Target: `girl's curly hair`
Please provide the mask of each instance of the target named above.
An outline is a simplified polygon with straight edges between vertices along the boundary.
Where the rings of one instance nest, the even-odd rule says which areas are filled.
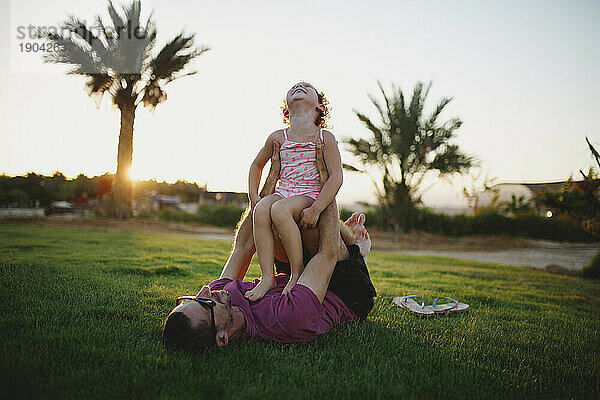
[[[328,123],[330,116],[330,110],[329,103],[324,93],[325,92],[318,92],[316,89],[319,103],[324,106],[324,111],[320,112],[315,122],[316,126],[323,129],[328,129],[329,126]],[[284,124],[289,126],[290,122],[289,115],[289,111],[286,100],[283,98],[283,103],[281,107],[280,107]]]

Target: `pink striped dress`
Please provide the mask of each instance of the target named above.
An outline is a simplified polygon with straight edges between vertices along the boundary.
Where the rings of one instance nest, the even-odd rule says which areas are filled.
[[[321,190],[319,175],[316,163],[316,144],[313,142],[295,142],[288,140],[287,133],[287,129],[284,129],[284,135],[285,139],[280,148],[281,171],[279,179],[276,185],[275,193],[284,198],[300,195],[305,195],[310,197],[314,200],[317,198]],[[320,138],[324,149],[323,132],[320,128]]]

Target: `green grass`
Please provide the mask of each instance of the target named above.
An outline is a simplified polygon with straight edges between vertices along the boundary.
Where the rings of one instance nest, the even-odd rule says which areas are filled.
[[[151,398],[362,398],[598,398],[600,394],[600,283],[523,268],[483,264],[436,257],[417,257],[374,252],[369,259],[370,271],[379,295],[367,322],[337,328],[308,345],[281,345],[258,341],[236,342],[224,349],[200,355],[166,351],[160,343],[161,326],[177,295],[194,294],[203,284],[217,277],[230,249],[228,243],[149,234],[96,231],[0,224],[0,382],[3,398]],[[430,301],[443,294],[471,304],[470,314],[422,319],[391,306],[392,296],[418,293]],[[258,277],[258,266],[253,263],[249,277]]]

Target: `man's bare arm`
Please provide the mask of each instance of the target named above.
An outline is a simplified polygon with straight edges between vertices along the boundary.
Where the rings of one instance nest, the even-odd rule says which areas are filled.
[[[276,183],[279,177],[280,169],[281,166],[280,161],[280,152],[279,154],[280,147],[278,142],[274,141],[271,159],[271,163],[269,173],[266,179],[262,189],[259,194],[261,198],[273,193],[275,189]]]
[[[252,213],[251,204],[242,216],[234,235],[233,249],[221,273],[221,278],[238,279],[243,279],[246,274],[252,258],[256,250],[254,243],[253,234]],[[273,193],[280,171],[279,144],[274,141],[273,147],[270,170],[262,189],[260,193],[261,197]]]

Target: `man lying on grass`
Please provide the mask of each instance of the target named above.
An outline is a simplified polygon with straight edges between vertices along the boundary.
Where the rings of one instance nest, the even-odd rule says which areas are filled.
[[[243,215],[235,235],[233,250],[223,269],[220,278],[203,287],[196,296],[185,296],[178,298],[177,305],[167,317],[163,330],[163,343],[170,348],[188,350],[200,350],[211,347],[223,347],[232,339],[255,337],[282,343],[309,342],[337,325],[364,319],[373,307],[373,298],[376,294],[368,273],[365,261],[370,250],[370,238],[364,226],[365,216],[354,214],[343,224],[339,219],[335,199],[321,214],[316,230],[301,228],[305,259],[305,268],[293,289],[286,296],[281,293],[288,280],[287,274],[276,276],[277,286],[269,291],[261,300],[251,302],[244,297],[245,293],[255,287],[259,280],[243,282],[255,250],[252,229],[252,213],[248,212]],[[272,192],[279,173],[279,148],[275,143],[269,175],[261,192],[261,197]],[[277,273],[290,273],[289,265],[282,245],[278,242],[275,253]],[[317,146],[317,162],[322,185],[328,176],[321,149]]]

